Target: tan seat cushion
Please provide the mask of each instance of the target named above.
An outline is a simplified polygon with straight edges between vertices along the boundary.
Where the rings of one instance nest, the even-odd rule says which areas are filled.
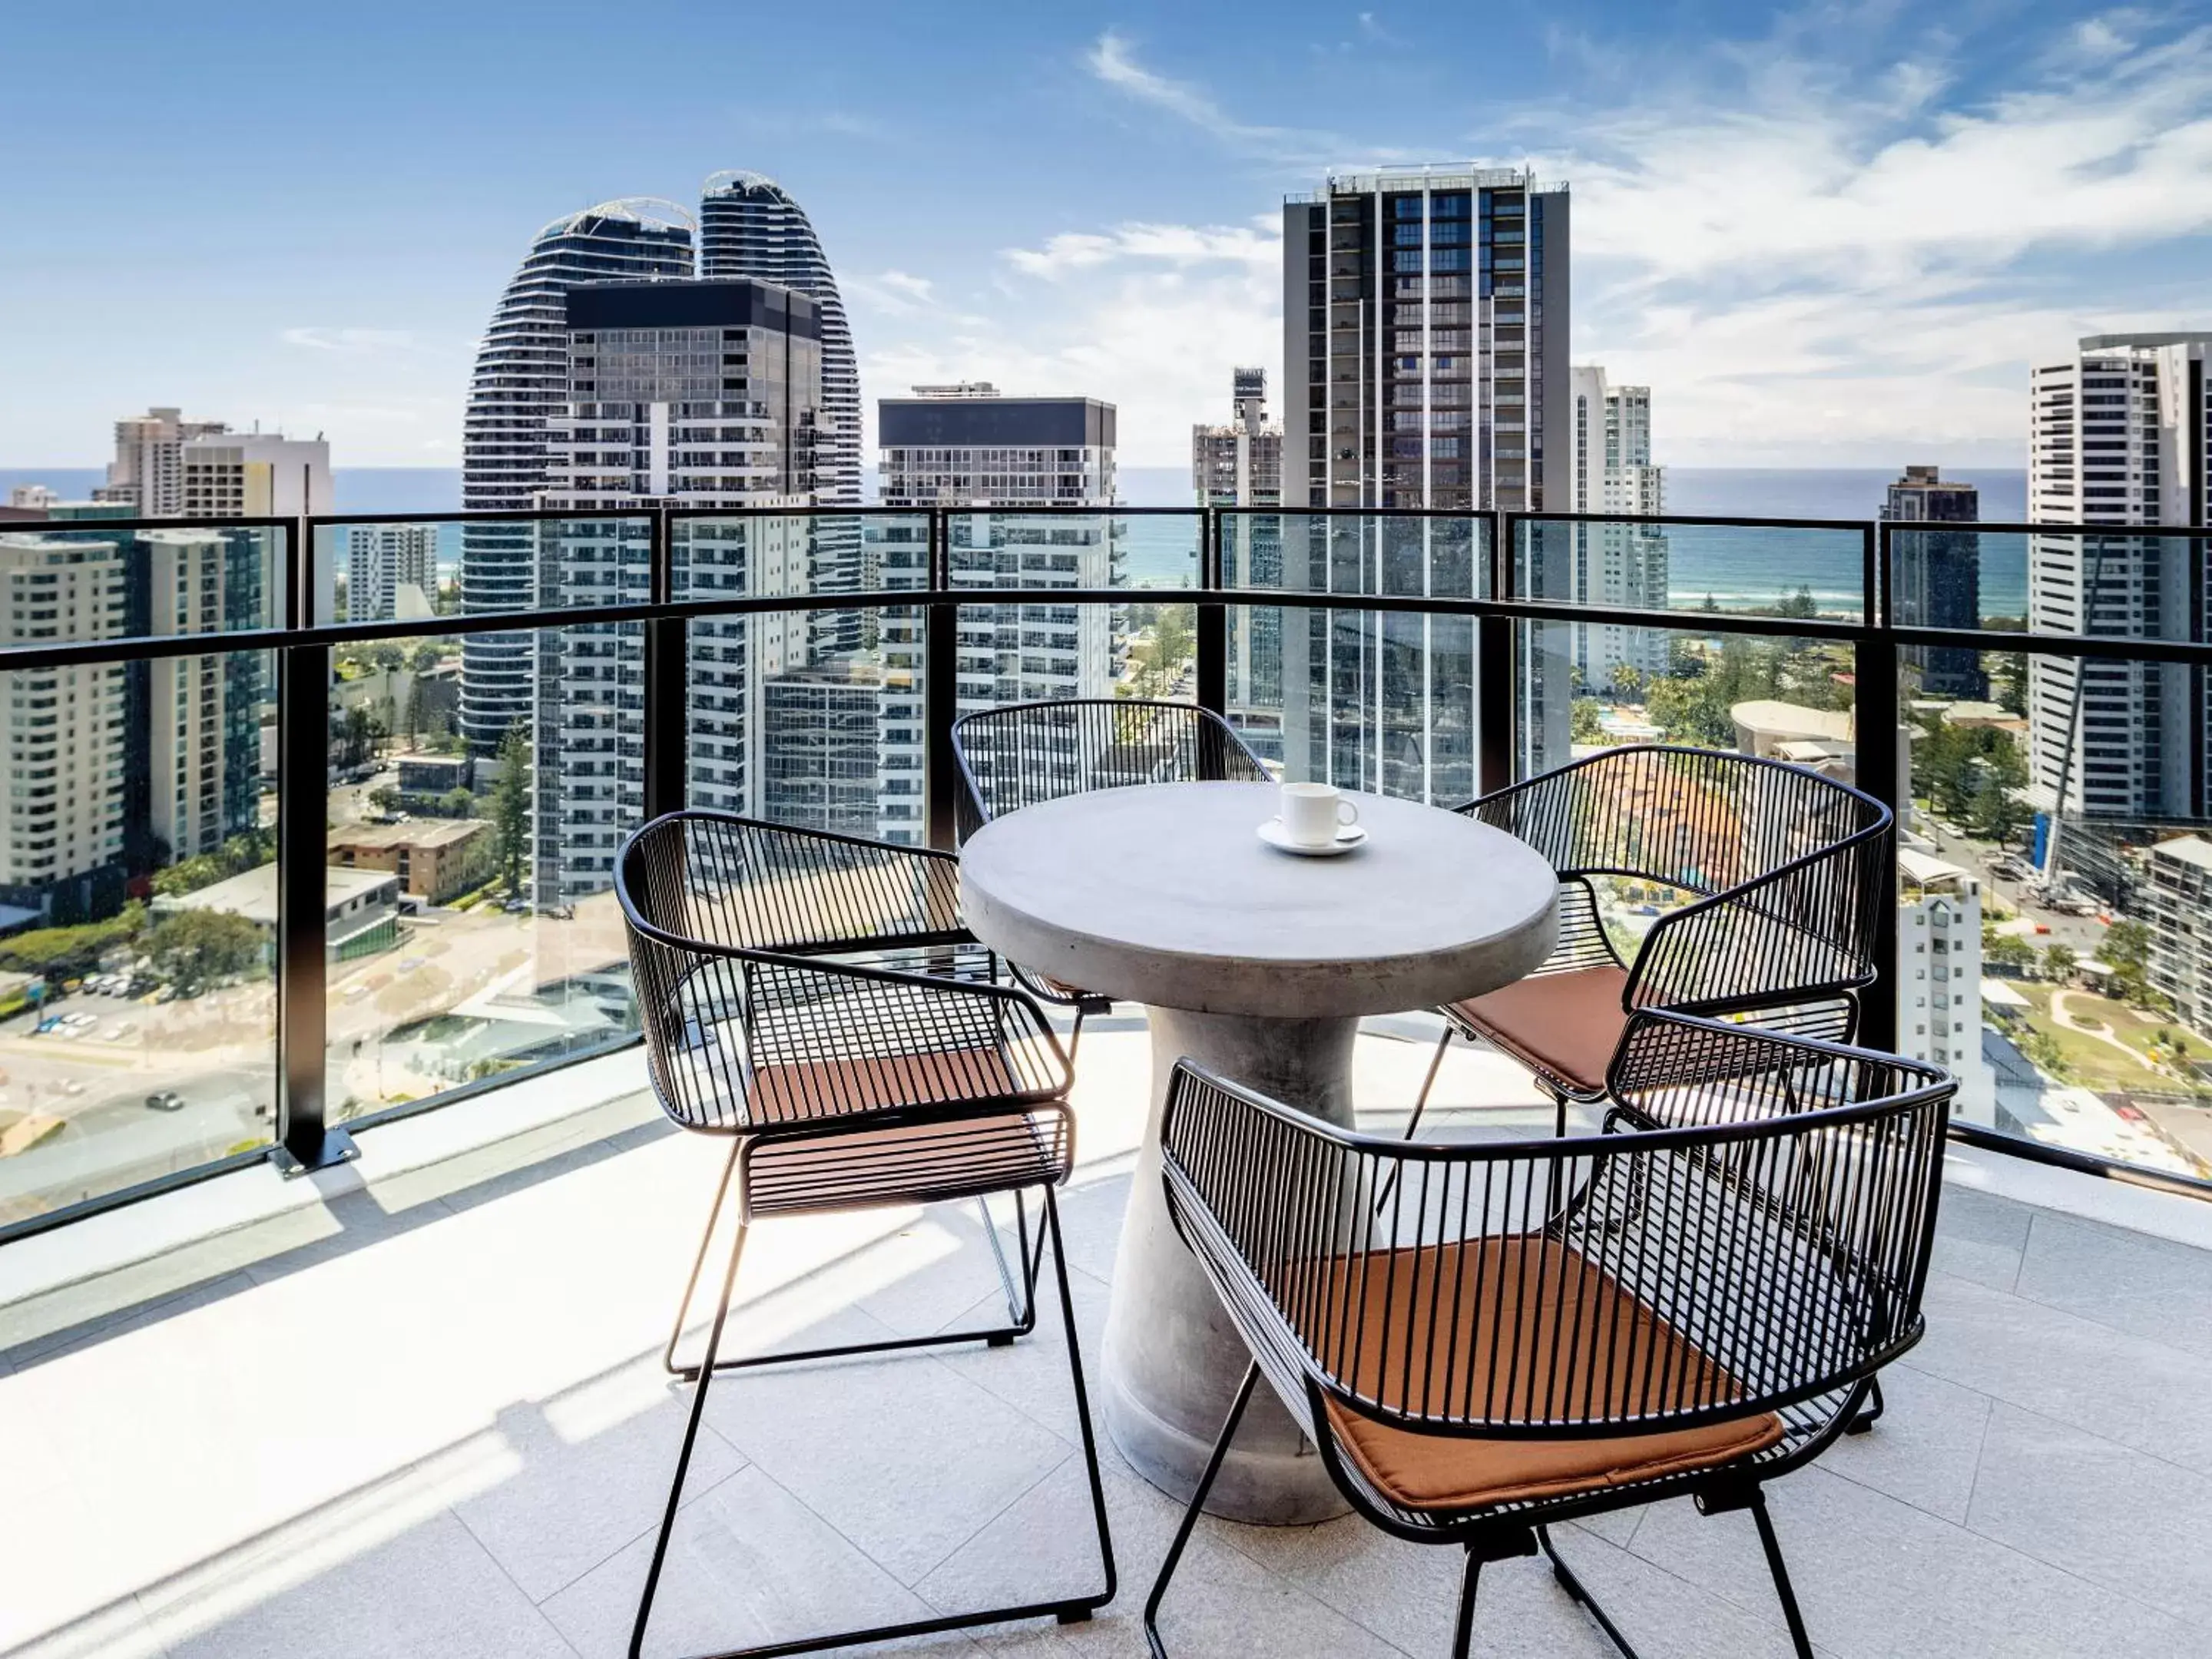
[[[1627,1018],[1623,1002],[1628,975],[1621,968],[1609,965],[1528,976],[1489,994],[1451,1005],[1451,1011],[1492,1042],[1531,1067],[1566,1085],[1572,1092],[1591,1096],[1603,1093],[1607,1070],[1620,1042]]]
[[[1049,1111],[1034,1115],[1018,1113],[894,1127],[854,1127],[823,1134],[763,1139],[748,1166],[745,1200],[750,1216],[933,1201],[1060,1182],[1068,1173],[1073,1149],[1066,1116]]]
[[[1556,1240],[1510,1236],[1331,1261],[1319,1356],[1332,1366],[1347,1365],[1356,1340],[1358,1359],[1345,1379],[1358,1392],[1395,1409],[1497,1418],[1524,1417],[1541,1406],[1553,1416],[1639,1415],[1723,1404],[1741,1395],[1736,1381],[1601,1268]],[[1783,1437],[1783,1423],[1771,1412],[1680,1430],[1552,1440],[1475,1437],[1395,1428],[1331,1399],[1328,1419],[1346,1452],[1377,1489],[1408,1510],[1447,1511],[1573,1495],[1724,1464],[1756,1454]],[[1567,1396],[1562,1407],[1553,1394],[1555,1375]]]
[[[748,1119],[758,1123],[783,1122],[896,1106],[1006,1097],[1027,1093],[1033,1086],[1017,1075],[1001,1052],[988,1047],[939,1052],[762,1066],[754,1072],[748,1099]]]

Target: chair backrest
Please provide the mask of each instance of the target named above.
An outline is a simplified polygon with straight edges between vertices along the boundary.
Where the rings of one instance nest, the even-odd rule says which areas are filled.
[[[959,915],[958,866],[951,857],[819,831],[799,830],[719,812],[696,810],[668,814],[641,827],[626,842],[617,861],[617,896],[629,919],[703,945],[800,954],[831,954],[965,941]]]
[[[914,1061],[913,1055],[1001,1051],[1024,1090],[1048,1093],[1055,1050],[1041,1019],[1003,1006],[1012,993],[833,958],[908,951],[924,959],[972,941],[958,920],[957,861],[951,855],[770,824],[716,812],[691,810],[654,819],[630,836],[617,860],[616,879],[654,1090],[668,1115],[687,1127],[727,1131],[838,1111],[855,1076],[866,1079],[875,1096],[900,1098],[957,1087],[964,1079],[951,1061]],[[753,1082],[767,1068],[777,1085],[764,1099]]]
[[[1892,1056],[1665,1015],[1706,1055],[1680,1087],[1768,1095],[1771,1110],[1725,1110],[1711,1124],[1537,1143],[1435,1145],[1370,1138],[1338,1129],[1188,1066],[1177,1066],[1163,1128],[1164,1175],[1174,1217],[1278,1391],[1294,1405],[1308,1386],[1401,1426],[1513,1437],[1642,1433],[1735,1419],[1838,1393],[1917,1341],[1953,1079]],[[1528,1349],[1525,1318],[1551,1318],[1540,1351]]]
[[[1464,810],[1531,844],[1564,874],[1617,875],[1662,883],[1702,896],[1735,896],[1687,927],[1657,927],[1636,970],[1635,1005],[1719,1009],[1771,1000],[1775,993],[1812,993],[1865,984],[1873,978],[1884,861],[1893,856],[1890,810],[1862,790],[1790,763],[1731,753],[1662,745],[1615,747],[1485,798]]]
[[[1147,783],[1203,781],[1270,781],[1273,775],[1225,720],[1195,705],[1127,699],[1079,699],[1011,705],[964,715],[951,728],[961,770],[960,835],[963,841],[984,823],[1025,806],[1092,790]]]

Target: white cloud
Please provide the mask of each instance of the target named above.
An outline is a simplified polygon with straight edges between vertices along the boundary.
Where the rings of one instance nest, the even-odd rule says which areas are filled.
[[[927,279],[894,268],[872,274],[848,274],[840,278],[841,294],[851,309],[895,317],[911,317],[935,313],[941,309],[936,298],[934,283]]]
[[[284,344],[313,350],[351,356],[374,356],[410,351],[418,347],[417,338],[411,331],[350,327],[296,326],[282,329],[280,337]]]
[[[1251,362],[1273,366],[1280,354],[1279,235],[1269,228],[1146,222],[1053,238],[1041,248],[1006,250],[1001,258],[1009,274],[985,314],[946,309],[915,327],[883,326],[863,337],[883,341],[862,355],[861,376],[873,395],[896,395],[911,385],[983,379],[1009,392],[1098,396],[1118,405],[1121,464],[1127,466],[1186,467],[1190,425],[1227,418],[1231,366]]]
[[[1121,226],[1109,234],[1066,233],[1051,237],[1042,249],[1008,249],[1002,257],[1022,274],[1051,279],[1125,260],[1151,261],[1178,268],[1222,263],[1279,268],[1279,234],[1270,230],[1231,227],[1204,227],[1140,222]]]
[[[1251,123],[1237,118],[1201,86],[1158,73],[1139,62],[1133,46],[1126,38],[1109,29],[1100,35],[1085,56],[1086,65],[1095,78],[1118,93],[1174,117],[1205,132],[1231,149],[1285,167],[1310,172],[1358,158],[1381,161],[1405,160],[1405,151],[1358,145],[1330,131]]]
[[[2014,87],[1975,102],[1945,103],[1954,82],[1942,54],[1856,67],[1808,58],[1794,41],[1731,50],[1661,94],[1527,123],[1558,133],[1540,170],[1572,179],[1575,356],[1653,387],[1655,443],[1664,459],[1708,465],[1820,465],[1895,459],[1901,445],[2022,465],[2026,368],[2086,331],[2204,324],[2164,300],[2142,270],[2141,251],[2212,230],[2212,30],[2143,44],[2135,19],[2118,14],[2069,28],[2063,70],[2019,70]]]

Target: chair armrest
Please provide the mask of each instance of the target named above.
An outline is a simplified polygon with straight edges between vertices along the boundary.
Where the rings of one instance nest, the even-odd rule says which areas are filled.
[[[1745,1012],[1779,1003],[1806,1001],[1865,987],[1876,977],[1871,953],[1873,884],[1856,878],[1860,848],[1844,845],[1824,849],[1662,915],[1649,932],[1631,973],[1628,1005],[1709,1013]]]

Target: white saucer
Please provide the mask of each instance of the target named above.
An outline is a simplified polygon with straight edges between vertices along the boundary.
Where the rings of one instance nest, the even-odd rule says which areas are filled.
[[[1368,837],[1365,830],[1357,824],[1340,827],[1333,843],[1312,845],[1292,842],[1288,836],[1279,818],[1273,818],[1257,825],[1256,833],[1262,841],[1279,850],[1298,856],[1319,858],[1335,857],[1349,852],[1364,843]]]

